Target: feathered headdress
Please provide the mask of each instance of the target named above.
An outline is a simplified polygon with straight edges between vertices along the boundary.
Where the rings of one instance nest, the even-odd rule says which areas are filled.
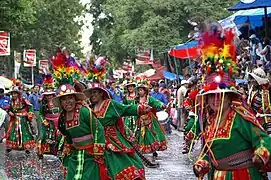
[[[54,81],[52,75],[49,73],[45,74],[42,75],[43,88],[46,89],[54,89]]]
[[[146,78],[148,77],[146,77],[142,76],[140,77],[136,77],[137,87],[137,88],[144,87],[148,89],[150,88],[151,84],[150,85],[150,80]]]
[[[107,61],[107,57],[105,56],[98,57],[96,60],[94,56],[93,56],[88,59],[87,60],[87,80],[94,82],[103,82],[105,79],[106,68],[105,67]]]
[[[200,47],[202,54],[202,71],[204,87],[198,94],[201,95],[212,93],[218,93],[223,91],[226,92],[237,92],[237,90],[234,79],[234,75],[237,70],[236,55],[236,50],[234,42],[234,38],[235,36],[232,30],[223,30],[218,27],[217,24],[211,24],[210,28],[207,31],[203,32],[200,41]]]
[[[74,85],[75,82],[80,80],[80,79],[85,72],[86,72],[82,66],[78,63],[77,62],[74,58],[70,56],[66,53],[61,51],[58,51],[55,57],[53,57],[51,61],[53,66],[53,78],[55,79],[55,83],[56,87],[60,87],[63,84],[67,84]]]

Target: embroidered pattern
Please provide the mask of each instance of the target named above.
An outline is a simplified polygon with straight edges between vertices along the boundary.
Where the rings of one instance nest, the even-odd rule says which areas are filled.
[[[236,112],[232,110],[228,113],[226,120],[225,119],[225,124],[223,126],[219,127],[215,137],[214,136],[214,132],[215,134],[213,127],[214,129],[214,119],[208,127],[207,125],[206,133],[207,134],[205,134],[208,140],[221,139],[229,139],[231,135],[231,131],[236,114]]]
[[[82,104],[78,104],[77,103],[76,108],[73,119],[71,120],[66,120],[66,128],[67,130],[75,127],[80,126],[79,115],[80,117],[80,110],[82,106]],[[62,114],[63,116],[65,115],[63,114]]]
[[[104,118],[108,108],[111,101],[112,100],[109,99],[105,100],[105,101],[99,111],[94,112],[97,118]]]

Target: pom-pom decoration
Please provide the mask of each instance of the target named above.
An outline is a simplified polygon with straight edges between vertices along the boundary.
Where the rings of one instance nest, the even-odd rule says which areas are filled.
[[[44,89],[54,89],[54,80],[51,74],[47,73],[48,74],[43,74],[42,76],[42,80]]]
[[[57,55],[51,59],[51,61],[53,68],[53,77],[55,80],[55,86],[58,87],[59,87],[64,84],[69,84],[74,85],[75,81],[79,81],[84,75],[84,72],[86,72],[83,67],[82,65],[81,65],[72,57],[66,52],[59,51],[55,54]]]
[[[208,31],[203,33],[200,42],[200,46],[202,54],[202,62],[203,66],[202,67],[204,72],[208,74],[217,73],[217,70],[221,75],[222,71],[229,73],[231,77],[233,73],[236,72],[237,68],[236,63],[236,51],[234,43],[234,38],[235,36],[232,30],[224,30],[223,32],[217,28],[214,27],[210,29],[215,31]]]
[[[87,80],[89,80],[95,82],[104,82],[105,78],[106,70],[106,66],[105,68],[108,59],[107,58],[106,56],[100,56],[102,57],[94,58],[96,57],[91,57],[88,59],[87,60],[87,76],[86,74]]]

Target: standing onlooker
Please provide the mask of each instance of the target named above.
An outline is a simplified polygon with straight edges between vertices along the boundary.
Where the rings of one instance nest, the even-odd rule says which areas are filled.
[[[260,53],[262,56],[263,54],[264,60],[264,66],[265,70],[269,71],[270,69],[271,71],[271,49],[270,42],[268,38],[264,38],[263,42],[264,48]]]
[[[42,96],[39,91],[40,89],[39,85],[35,85],[33,88],[33,93],[29,95],[28,100],[33,106],[33,110],[34,112],[35,118],[33,118],[32,124],[34,128],[35,132],[33,132],[34,134],[39,135],[38,129],[40,129],[40,124],[38,119],[40,116],[39,112],[40,108],[40,104],[41,102]]]
[[[116,83],[114,82],[112,82],[110,88],[109,90],[108,88],[108,90],[112,97],[112,99],[118,102],[122,103],[123,99],[122,91],[117,87],[116,88]]]
[[[152,85],[153,87],[153,91],[151,92],[151,96],[156,99],[162,102],[163,104],[167,105],[168,103],[168,101],[166,97],[160,92],[159,91],[159,84],[156,82],[155,81]]]
[[[8,96],[5,96],[5,89],[4,85],[0,84],[0,108],[6,111],[9,109],[10,99]],[[7,115],[6,118],[5,118],[3,123],[1,127],[1,122],[0,125],[0,131],[3,125],[4,128],[6,132],[8,127],[8,122],[9,118]],[[0,135],[1,140],[3,135],[2,133],[3,133],[1,130]]]
[[[180,131],[184,131],[185,129],[184,130],[186,112],[185,108],[183,106],[184,99],[187,92],[187,88],[188,88],[189,81],[185,80],[182,80],[181,83],[181,87],[178,89],[177,94],[177,103],[178,107],[177,111],[178,115],[177,114],[178,118],[178,130]]]

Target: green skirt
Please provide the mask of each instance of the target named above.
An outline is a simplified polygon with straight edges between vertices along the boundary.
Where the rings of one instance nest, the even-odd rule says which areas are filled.
[[[35,148],[36,145],[35,144],[34,138],[31,133],[30,128],[30,121],[25,117],[19,117],[19,118],[10,122],[9,127],[7,133],[6,145],[7,149],[22,150],[26,150]]]
[[[135,152],[135,150],[124,136],[124,135],[120,133],[115,126],[105,126],[104,129],[105,129],[106,143],[106,148],[104,156],[105,156],[105,164],[106,164],[109,176],[114,180],[124,180],[145,179],[145,173],[144,166],[140,158]]]
[[[72,153],[68,158],[64,164],[67,165],[67,170],[68,170],[66,179],[69,180],[98,180],[102,179],[100,177],[99,164],[96,162],[95,161],[94,157],[89,154],[86,150],[76,150],[72,152]]]

